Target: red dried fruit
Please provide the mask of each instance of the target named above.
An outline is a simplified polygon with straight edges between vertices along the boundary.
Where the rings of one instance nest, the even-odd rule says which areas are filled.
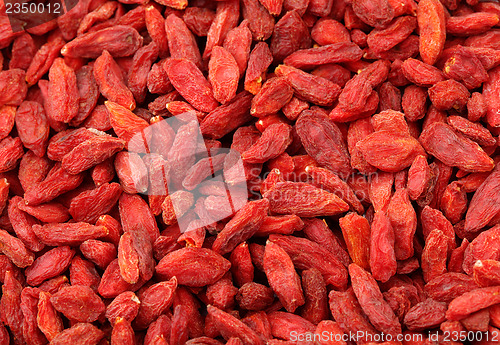
[[[167,281],[161,282],[150,286],[144,290],[138,295],[140,302],[139,310],[134,322],[135,327],[139,329],[145,329],[151,322],[155,320],[171,305],[175,291],[177,287],[177,280],[175,277]]]
[[[382,282],[387,282],[396,272],[397,266],[394,248],[395,238],[394,229],[393,229],[389,219],[383,210],[375,213],[371,226],[370,247],[370,264],[371,272],[374,278]]]
[[[383,171],[392,172],[397,172],[411,165],[415,158],[420,155],[426,156],[425,151],[417,140],[411,136],[393,132],[386,129],[372,133],[356,144],[356,146],[361,152],[364,158],[367,162]]]
[[[33,225],[33,230],[42,243],[51,246],[61,246],[68,245],[72,246],[79,245],[86,240],[99,238],[108,235],[108,230],[103,226],[96,226],[82,222],[77,222],[75,223],[49,223],[42,226],[37,224]]]
[[[287,56],[283,61],[286,65],[301,69],[311,69],[319,65],[334,63],[357,61],[361,59],[362,55],[361,49],[355,44],[351,42],[338,42],[340,43],[329,44],[321,47],[299,50]]]
[[[204,248],[187,247],[172,252],[163,257],[156,267],[156,273],[162,277],[167,278],[175,276],[179,284],[194,287],[212,284],[222,277],[230,269],[230,262],[212,250]]]
[[[410,309],[406,314],[404,319],[404,323],[410,330],[415,331],[419,331],[435,327],[442,323],[446,320],[446,303],[442,302],[438,302],[430,298],[417,304]]]
[[[370,273],[355,264],[351,264],[349,267],[349,272],[351,277],[353,290],[361,307],[371,322],[379,331],[388,333],[389,334],[397,334],[401,333],[401,325],[387,302],[385,301],[377,283]]]
[[[269,240],[275,243],[287,252],[297,269],[304,269],[317,268],[322,274],[326,283],[339,288],[344,288],[347,283],[347,271],[334,254],[329,252],[318,244],[303,238],[271,234]],[[252,247],[249,248],[252,252]],[[252,254],[252,260],[254,255]]]
[[[218,104],[213,95],[211,86],[200,71],[193,62],[185,59],[178,59],[170,58],[165,63],[164,67],[172,84],[181,95],[196,108],[201,111],[209,112],[215,109],[218,105]]]
[[[222,255],[232,251],[237,245],[253,236],[261,226],[268,212],[270,203],[267,198],[256,201],[252,201],[243,206],[225,226],[223,229],[218,235],[212,246],[213,250]]]
[[[239,75],[239,69],[236,61],[229,51],[224,48],[216,45],[212,50],[210,60],[208,66],[209,73],[208,78],[212,86],[214,97],[220,103],[225,104],[232,100],[235,97],[238,85]]]
[[[351,171],[349,162],[349,155],[342,138],[342,134],[336,124],[319,111],[313,110],[304,110],[299,117],[296,123],[296,129],[304,147],[308,154],[320,165],[336,173],[341,177],[347,177]]]
[[[105,315],[111,325],[114,325],[117,319],[118,318],[122,318],[131,322],[134,320],[137,315],[139,308],[141,302],[137,296],[131,291],[127,291],[120,294],[116,297],[111,302],[106,308]]]
[[[270,211],[281,214],[295,214],[299,216],[308,217],[333,215],[345,212],[350,208],[347,204],[334,194],[330,193],[306,183],[296,182],[282,182],[276,184],[273,188],[264,194],[264,197],[268,199],[270,204]]]
[[[96,165],[101,163],[123,149],[126,143],[123,140],[105,135],[98,135],[100,136],[95,136],[81,143],[64,156],[61,163],[63,169],[72,174],[78,174]]]
[[[51,341],[60,333],[64,330],[63,322],[58,313],[52,305],[50,301],[50,294],[44,291],[40,291],[39,295],[37,318],[37,323],[39,328],[47,338],[47,340]]]
[[[215,46],[219,46],[223,44],[225,38],[230,30],[237,26],[239,15],[239,1],[233,0],[223,2],[219,2],[216,6],[216,14],[214,19],[207,34],[207,37],[205,49],[203,53],[203,59],[207,60],[210,58],[212,50]]]
[[[395,237],[394,251],[397,260],[405,260],[413,256],[414,250],[413,245],[413,241],[417,226],[417,216],[409,198],[408,192],[405,188],[401,188],[396,190],[396,191],[391,198],[387,208],[387,216],[389,219],[393,228]]]
[[[305,303],[303,292],[299,276],[295,270],[292,260],[284,250],[278,245],[269,241],[266,244],[264,256],[264,271],[271,287],[277,295],[280,301],[287,311],[293,313],[297,308]]]
[[[61,345],[71,343],[94,344],[98,344],[100,340],[104,338],[105,333],[100,330],[95,326],[90,323],[77,323],[70,328],[65,329],[65,330],[58,334],[52,339],[51,343],[55,345]]]
[[[329,304],[332,315],[344,333],[352,332],[353,333],[361,332],[360,341],[365,341],[378,332],[374,328],[370,323],[360,306],[357,300],[352,288],[351,288],[344,292],[341,292],[332,290],[329,294]]]
[[[12,69],[4,71],[0,71],[0,105],[19,106],[25,98],[27,94],[28,86],[26,85],[25,78],[26,74],[23,70],[19,69]]]
[[[212,318],[216,328],[225,339],[229,339],[233,336],[242,339],[244,345],[262,345],[264,342],[259,338],[258,334],[247,326],[242,322],[233,316],[213,306],[209,305],[207,308],[208,313]]]
[[[92,322],[98,319],[100,315],[104,313],[105,309],[105,306],[101,299],[89,287],[77,285],[78,286],[72,286],[64,287],[50,297],[50,300],[55,309],[62,313],[67,317],[73,320],[81,322]]]
[[[499,98],[498,96],[500,92],[499,82],[500,78],[500,66],[488,72],[489,80],[484,83],[483,90],[483,95],[485,99],[486,103],[487,110],[486,115],[486,120],[489,125],[493,127],[496,127],[500,125],[500,116],[498,115],[500,111],[500,104],[498,100]]]
[[[427,64],[432,65],[436,62],[443,49],[446,38],[446,25],[444,8],[440,1],[436,0],[425,0],[418,3],[417,12],[417,17],[420,34],[420,46],[419,48],[422,59]]]
[[[70,57],[91,58],[96,58],[100,56],[105,49],[114,57],[130,56],[142,45],[143,39],[135,29],[130,26],[122,25],[116,25],[111,27],[96,31],[87,33],[74,39],[65,45],[61,50],[62,55]]]
[[[369,269],[369,255],[370,248],[369,243],[366,239],[370,238],[370,226],[366,218],[355,213],[351,213],[339,219],[339,224],[350,256],[355,264],[366,270]]]
[[[68,268],[75,253],[75,251],[66,246],[62,246],[50,250],[36,259],[31,266],[26,269],[26,281],[29,285],[36,286],[40,285],[44,281],[48,279],[53,278],[64,272]]]
[[[441,230],[435,229],[430,232],[427,237],[425,246],[423,249],[421,263],[424,279],[427,282],[447,272],[446,263],[448,248],[448,240],[445,234]]]
[[[467,292],[451,301],[446,312],[446,318],[449,320],[460,320],[477,311],[498,303],[499,297],[500,299],[499,286],[489,287],[477,289],[471,292]]]
[[[49,71],[48,97],[45,101],[45,107],[47,112],[47,116],[53,120],[67,123],[77,116],[79,111],[79,102],[80,96],[78,88],[76,75],[73,69],[65,64],[62,58],[56,58]]]
[[[452,128],[446,124],[441,122],[435,122],[424,129],[424,130],[418,139],[427,152],[437,158],[445,164],[449,166],[455,166],[466,171],[475,172],[490,171],[494,167],[492,159],[484,152],[478,144],[456,132]]]
[[[454,80],[445,80],[447,81],[438,82],[432,87],[428,90],[430,100],[435,107],[439,110],[448,110],[452,108],[461,111],[465,106],[470,96],[470,94],[465,86],[458,82]]]

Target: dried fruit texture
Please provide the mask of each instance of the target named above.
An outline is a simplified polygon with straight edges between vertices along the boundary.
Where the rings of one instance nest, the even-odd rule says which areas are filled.
[[[271,212],[282,214],[295,214],[302,217],[309,217],[334,215],[348,211],[349,207],[348,204],[334,194],[330,193],[306,183],[298,182],[279,182],[263,196],[269,200],[270,208]]]
[[[445,76],[440,70],[433,66],[424,62],[412,58],[408,58],[402,63],[401,68],[405,78],[406,78],[411,82],[419,86],[423,86],[428,87],[432,86],[437,83],[445,80]]]
[[[105,135],[98,135],[100,136],[95,136],[81,143],[64,156],[61,163],[63,169],[72,174],[78,174],[94,166],[103,162],[124,148],[125,142],[121,139],[120,139]]]
[[[55,277],[64,272],[68,268],[75,253],[70,247],[62,246],[50,250],[35,260],[31,266],[26,269],[26,280],[29,285],[36,286],[40,285],[44,281]]]
[[[354,332],[352,333],[361,332],[362,336],[360,341],[367,341],[362,338],[368,338],[377,333],[377,332],[368,319],[361,308],[355,295],[352,288],[351,288],[344,292],[334,291],[329,292],[329,304],[332,315],[344,333]]]
[[[62,320],[58,313],[55,309],[50,301],[50,294],[40,290],[38,303],[37,308],[37,323],[39,328],[49,341],[51,341],[60,333],[64,330],[64,328]]]
[[[277,123],[271,125],[264,130],[261,137],[247,150],[241,155],[243,161],[250,163],[262,163],[275,158],[282,154],[290,144],[292,142],[291,133],[292,127],[283,123]]]
[[[371,51],[375,53],[378,53],[386,51],[392,48],[402,42],[414,31],[417,26],[417,21],[415,17],[408,16],[397,17],[387,28],[380,29],[376,29],[370,32],[367,37],[367,44]]]
[[[490,244],[496,242],[499,235],[499,227],[494,227],[490,229],[482,232],[469,244],[469,245],[465,251],[464,256],[463,267],[464,271],[468,274],[473,274],[473,267],[474,263],[478,260],[484,260],[488,259],[497,260],[499,259],[499,254],[498,249]]]
[[[424,279],[427,283],[447,271],[446,264],[448,245],[448,240],[445,234],[440,229],[436,229],[431,231],[427,237],[426,243],[422,253],[422,257],[421,262]]]
[[[432,65],[436,62],[444,47],[444,44],[446,40],[446,24],[444,8],[440,1],[436,0],[425,0],[418,3],[417,12],[417,17],[420,34],[419,48],[421,57],[424,62]]]
[[[396,273],[397,265],[394,248],[395,238],[394,230],[389,219],[384,211],[377,211],[374,216],[371,225],[370,248],[370,264],[371,272],[374,278],[382,282],[386,282]]]
[[[346,42],[350,41],[349,31],[343,26],[343,24],[333,19],[321,18],[323,19],[318,20],[314,26],[311,31],[311,38],[316,42],[322,46],[342,42]]]
[[[390,172],[397,172],[411,165],[415,158],[420,155],[426,156],[425,152],[418,140],[411,136],[384,129],[373,133],[369,135],[355,145],[361,152],[365,160],[370,164],[383,171]]]
[[[401,333],[401,326],[398,319],[394,314],[388,303],[384,299],[376,281],[371,274],[355,264],[352,264],[348,266],[352,282],[352,287],[361,307],[371,322],[379,331],[386,332],[390,334],[397,334]]]
[[[5,278],[2,288],[2,297],[0,301],[0,305],[2,308],[2,320],[4,324],[8,325],[13,336],[13,340],[20,343],[23,339],[23,326],[24,320],[22,311],[20,307],[21,301],[21,296],[23,288],[20,282],[16,280],[12,271],[6,271]]]
[[[33,225],[33,230],[42,243],[51,246],[62,246],[67,245],[72,246],[79,245],[83,242],[90,239],[94,239],[106,236],[108,234],[108,230],[103,226],[97,226],[82,222],[77,222],[75,223],[49,223],[42,226],[37,224]]]
[[[82,222],[95,223],[101,215],[109,212],[116,204],[122,192],[122,190],[118,183],[105,183],[100,186],[92,190],[82,192],[72,199],[69,209],[69,212],[75,221]]]
[[[285,64],[296,68],[305,69],[310,69],[323,64],[347,62],[357,61],[361,59],[362,55],[361,49],[355,44],[351,42],[341,42],[318,47],[317,48],[303,49],[299,50],[287,56],[284,60]]]
[[[470,96],[470,94],[465,86],[458,82],[454,80],[445,80],[447,81],[438,82],[432,87],[428,91],[430,100],[435,107],[439,110],[448,110],[453,108],[459,110],[463,110]]]
[[[0,172],[4,172],[8,171],[13,170],[16,166],[23,153],[23,148],[21,139],[18,137],[14,138],[10,137],[5,137],[0,143]]]
[[[352,8],[355,14],[365,23],[376,28],[382,28],[386,26],[393,19],[394,15],[394,10],[389,1],[385,0],[370,1],[362,0],[356,0],[352,2]]]
[[[305,23],[296,11],[289,11],[276,23],[271,40],[270,48],[275,62],[281,62],[288,56],[298,50],[309,48],[311,44],[311,40],[309,32]]]
[[[148,72],[149,72],[154,61],[158,58],[159,52],[159,47],[155,41],[145,46],[140,48],[135,54],[133,58],[131,67],[129,68],[127,85],[135,98],[136,102],[140,103],[144,102],[146,96]]]
[[[92,322],[98,319],[100,315],[104,313],[105,309],[105,306],[100,297],[93,292],[89,287],[78,285],[76,286],[70,286],[61,288],[59,291],[52,295],[50,300],[55,309],[62,313],[67,317],[78,322]]]
[[[24,101],[18,108],[15,117],[16,128],[25,148],[32,150],[37,156],[42,157],[44,156],[48,143],[49,129],[49,125],[43,108],[39,103],[31,101]]]
[[[210,60],[208,66],[209,71],[208,78],[212,86],[214,97],[217,101],[223,104],[227,103],[235,97],[238,85],[239,75],[239,69],[236,61],[229,51],[224,48],[216,45],[212,50]]]
[[[325,222],[319,219],[309,219],[301,223],[305,225],[303,230],[307,238],[323,247],[335,255],[340,262],[345,266],[347,266],[349,262],[349,256],[348,254],[342,245],[339,238],[332,231]]]
[[[445,75],[463,83],[469,90],[479,87],[481,84],[489,79],[486,71],[478,57],[471,50],[458,45],[453,54],[445,63],[443,70]]]
[[[220,279],[230,268],[230,262],[212,250],[204,248],[187,247],[168,254],[162,258],[156,267],[156,272],[161,276],[169,279],[175,275],[179,284],[193,287],[209,285]]]
[[[341,179],[335,174],[326,169],[312,166],[307,166],[305,170],[308,175],[313,179],[313,184],[332,193],[336,194],[349,204],[350,208],[361,214],[363,213],[364,209],[359,199],[358,199],[349,185]]]
[[[499,286],[488,287],[477,289],[471,292],[467,292],[451,301],[446,312],[446,318],[449,320],[460,320],[477,311],[499,303]]]
[[[257,311],[262,310],[271,305],[274,300],[274,293],[272,289],[260,284],[249,282],[251,283],[244,284],[239,290],[236,296],[236,300],[239,306],[244,309],[249,310],[253,310]]]
[[[305,303],[304,297],[300,280],[292,261],[288,254],[278,245],[269,241],[266,244],[264,256],[264,271],[271,287],[277,295],[280,301],[287,311],[293,313],[297,308]]]
[[[500,324],[496,289],[500,281],[498,170],[500,30],[497,3],[474,0],[250,0],[210,1],[162,0],[155,4],[139,0],[84,0],[59,18],[19,33],[7,28],[8,17],[0,16],[0,85],[0,278],[2,284],[0,344],[207,344],[275,344],[309,343],[347,345],[340,337],[360,331],[366,336],[355,342],[372,344],[379,332],[422,334],[439,330],[438,340],[426,335],[420,342],[443,342],[444,332],[496,332]],[[317,337],[327,331],[338,339],[294,339],[291,332]],[[67,300],[54,309],[53,296]],[[61,296],[68,288],[87,291]]]
[[[135,101],[134,96],[128,87],[126,86],[122,71],[120,67],[113,58],[111,54],[106,50],[104,50],[100,57],[97,58],[94,65],[94,75],[100,91],[108,100],[116,103],[126,108],[131,110],[135,109],[136,104]]]
[[[213,49],[216,46],[222,45],[229,31],[237,26],[239,15],[239,1],[233,0],[228,0],[230,1],[220,2],[217,5],[216,14],[207,34],[207,39],[205,49],[203,53],[203,59],[207,61],[210,57]]]
[[[427,162],[426,157],[421,155],[416,157],[408,171],[408,179],[407,184],[408,194],[411,200],[417,200],[421,196],[422,196],[428,187],[432,176],[432,171]]]
[[[155,320],[171,305],[175,291],[177,287],[177,280],[175,277],[167,281],[158,283],[150,286],[139,294],[140,304],[138,313],[134,321],[134,325],[139,329],[145,329],[151,322]]]
[[[264,344],[264,343],[257,333],[250,328],[241,321],[229,314],[213,306],[208,305],[207,309],[208,315],[210,315],[213,321],[215,326],[220,333],[225,339],[229,339],[234,336],[235,337],[240,338],[245,345],[260,345]]]
[[[100,330],[95,326],[90,323],[77,323],[71,327],[66,329],[60,333],[54,338],[52,339],[51,343],[55,345],[61,345],[70,343],[93,344],[98,344],[100,340],[104,338],[105,333]]]
[[[497,127],[500,126],[500,104],[498,100],[500,92],[499,82],[500,78],[500,67],[496,67],[488,73],[490,79],[484,83],[483,90],[483,95],[485,99],[487,108],[486,116],[486,120],[489,125],[493,127]]]
[[[234,250],[234,248],[242,242],[252,237],[259,229],[267,215],[270,205],[269,199],[264,198],[257,201],[252,201],[243,206],[225,226],[218,235],[211,248],[216,252],[223,255]]]
[[[15,123],[16,109],[18,109],[14,106],[10,106],[4,105],[0,107],[0,138],[3,139],[8,136],[9,132],[10,133],[13,128]]]
[[[184,59],[177,59],[171,58],[166,61],[164,67],[170,81],[177,91],[192,105],[198,110],[208,112],[215,110],[218,105],[218,103],[214,97],[210,83],[205,78],[199,69],[192,61]]]
[[[322,112],[315,110],[304,110],[299,117],[296,124],[296,129],[304,147],[309,155],[320,165],[336,173],[341,177],[346,177],[351,171],[348,152],[342,137],[340,130],[335,123],[326,117]]]
[[[273,114],[277,112],[287,104],[292,98],[293,94],[293,90],[285,78],[281,77],[276,78],[272,78],[267,81],[253,99],[250,113],[254,116],[261,117]]]
[[[199,67],[201,67],[201,57],[200,52],[197,46],[195,38],[183,20],[174,14],[170,14],[165,21],[165,29],[170,52],[172,58],[182,58],[190,60]]]
[[[474,194],[469,205],[466,215],[464,229],[468,233],[475,233],[488,224],[498,213],[497,207],[498,203],[496,201],[497,194],[493,192],[499,187],[496,187],[500,180],[500,175],[499,170],[497,167],[481,184]]]
[[[415,121],[423,118],[426,114],[427,92],[425,88],[419,87],[414,85],[410,85],[405,88],[402,98],[402,109],[405,116],[409,121]]]
[[[483,146],[491,146],[496,144],[496,140],[486,128],[477,123],[474,123],[462,117],[458,116],[451,116],[447,118],[448,124],[461,133],[465,135],[465,136]]]
[[[442,302],[438,302],[430,298],[417,304],[410,309],[406,314],[404,319],[404,323],[408,328],[410,330],[415,331],[419,331],[435,327],[446,321],[446,303]]]
[[[22,268],[29,266],[34,262],[34,254],[29,250],[26,247],[22,241],[16,237],[12,236],[5,230],[0,230],[0,249],[12,262],[15,266]]]
[[[494,286],[498,285],[500,277],[499,272],[500,274],[500,262],[495,260],[477,260],[474,265],[473,269],[474,279],[477,284],[482,287]]]
[[[292,87],[294,89],[295,95],[304,100],[318,105],[327,106],[332,105],[339,95],[341,90],[340,86],[324,78],[313,75],[291,66],[284,65],[280,65],[276,68],[275,72],[277,76],[285,76]]]
[[[413,244],[413,240],[417,227],[417,216],[409,198],[408,191],[403,188],[396,190],[389,203],[387,210],[387,216],[389,219],[394,232],[395,238],[394,248],[395,254],[397,260],[404,260],[413,256],[414,251]]]
[[[370,224],[366,218],[355,213],[351,213],[339,219],[339,224],[341,228],[343,236],[345,242],[350,256],[355,264],[366,270],[368,270],[370,266],[370,248],[368,239],[370,238]]]
[[[470,172],[479,172],[492,170],[494,166],[493,161],[481,148],[478,144],[474,142],[453,130],[449,125],[441,122],[435,122],[424,129],[424,130],[418,139],[427,152],[437,158],[446,165],[459,167],[461,169]]]
[[[259,92],[260,89],[265,78],[267,69],[271,64],[273,60],[273,57],[268,45],[264,42],[258,42],[255,46],[251,52],[248,59],[248,66],[246,71],[244,84],[245,90],[255,95]]]
[[[326,283],[339,288],[344,288],[347,283],[347,271],[340,261],[336,257],[334,254],[329,252],[318,244],[307,239],[290,236],[276,235],[273,234],[269,236],[269,240],[275,243],[287,252],[297,269],[304,269],[317,268],[322,274]]]
[[[67,123],[77,116],[79,111],[79,102],[80,96],[77,84],[77,80],[75,72],[71,67],[67,66],[62,58],[57,58],[52,65],[49,71],[48,98],[45,102],[47,116],[53,120]]]
[[[62,55],[66,57],[83,58],[96,58],[100,56],[105,49],[114,57],[130,56],[138,49],[142,46],[143,39],[133,27],[125,25],[114,25],[114,26],[91,32],[79,36],[68,43],[61,49]]]
[[[12,198],[9,202],[8,211],[8,216],[15,233],[17,237],[21,239],[28,249],[37,252],[41,251],[44,247],[44,244],[39,241],[32,228],[35,224],[40,224],[37,220],[30,215],[27,214],[20,209],[20,205],[24,203],[20,197],[17,196]]]
[[[25,80],[26,72],[18,68],[4,71],[0,71],[0,94],[3,96],[0,96],[0,105],[19,106],[25,98],[28,90]]]

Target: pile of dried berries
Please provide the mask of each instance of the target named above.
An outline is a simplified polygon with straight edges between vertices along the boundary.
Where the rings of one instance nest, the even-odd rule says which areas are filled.
[[[495,1],[461,0],[189,0],[81,0],[64,15],[18,32],[9,23],[20,19],[11,3],[0,7],[0,275],[2,290],[0,305],[0,344],[162,345],[393,344],[499,344],[500,338],[500,175],[498,147],[500,130],[500,4]]]

